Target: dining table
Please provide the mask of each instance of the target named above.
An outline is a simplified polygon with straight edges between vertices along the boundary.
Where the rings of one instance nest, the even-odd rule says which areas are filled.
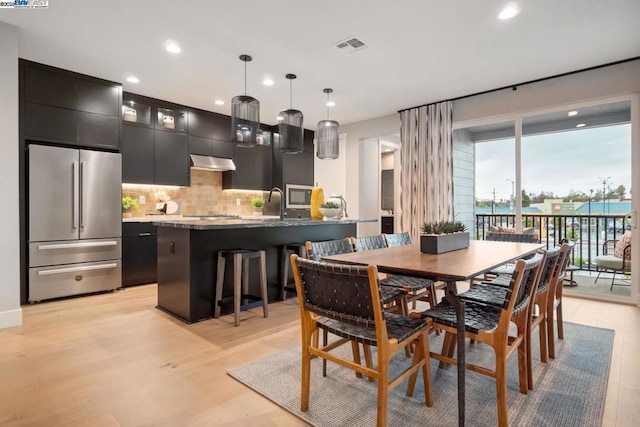
[[[419,243],[408,245],[335,255],[323,257],[323,261],[337,263],[360,265],[376,265],[379,272],[424,278],[445,283],[445,300],[454,307],[457,317],[457,369],[458,391],[458,424],[463,427],[465,423],[465,341],[464,302],[458,296],[457,281],[468,281],[505,263],[534,254],[543,244],[533,243],[472,240],[467,248],[438,254],[422,253]]]

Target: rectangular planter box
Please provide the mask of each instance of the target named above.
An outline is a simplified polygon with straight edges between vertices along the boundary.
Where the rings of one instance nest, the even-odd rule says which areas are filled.
[[[420,249],[422,253],[438,254],[461,249],[469,247],[470,236],[468,232],[457,233],[438,235],[420,235]]]

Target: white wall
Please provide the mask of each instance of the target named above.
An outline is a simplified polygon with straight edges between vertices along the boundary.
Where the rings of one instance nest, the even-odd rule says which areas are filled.
[[[0,273],[3,277],[0,281],[0,328],[5,328],[22,324],[22,313],[20,305],[19,206],[19,138],[18,41],[18,28],[0,22],[0,115],[2,119],[0,123],[0,175],[3,186],[3,196],[6,200],[5,209],[0,210],[0,259]]]
[[[359,181],[360,183],[358,196],[359,210],[359,218],[375,218],[379,220],[380,204],[380,151],[378,138],[367,138],[359,141],[359,157],[362,167],[359,168]],[[358,237],[362,237],[380,234],[380,222],[373,223],[358,223]]]
[[[332,193],[336,193],[346,197],[347,187],[347,154],[346,143],[347,135],[342,133],[339,140],[339,155],[337,159],[319,159],[314,153],[314,184],[317,183],[323,190],[326,201]],[[351,217],[351,207],[348,203],[347,210]],[[318,150],[314,149],[314,152]]]
[[[453,118],[454,124],[466,121],[504,115],[512,115],[516,113],[554,106],[574,103],[592,99],[632,93],[640,90],[640,60],[616,65],[521,86],[515,91],[508,89],[454,101]]]
[[[347,133],[347,186],[346,197],[349,207],[349,216],[355,218],[365,218],[360,212],[360,195],[361,187],[359,171],[361,167],[378,168],[379,156],[375,157],[375,164],[361,164],[360,153],[360,140],[370,139],[369,144],[375,147],[376,153],[378,153],[378,137],[395,134],[398,134],[400,130],[400,121],[398,113],[395,113],[390,115],[341,126],[341,132]],[[380,223],[374,223],[379,231]],[[363,189],[367,187],[367,183],[363,183]],[[358,233],[360,237],[360,225]],[[366,218],[377,218],[375,216]]]

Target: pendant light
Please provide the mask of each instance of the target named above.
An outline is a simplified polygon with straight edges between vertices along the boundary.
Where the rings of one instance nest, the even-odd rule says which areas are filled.
[[[244,86],[245,88],[244,95],[235,96],[232,100],[231,107],[231,142],[241,147],[254,147],[257,143],[257,136],[259,125],[259,112],[260,104],[258,100],[246,94],[246,70],[247,62],[252,61],[252,57],[248,55],[240,55],[239,59],[244,62]]]
[[[329,97],[333,90],[329,88],[327,88],[322,91],[327,94],[327,120],[323,120],[318,122],[316,134],[317,146],[317,157],[320,159],[336,159],[339,155],[339,135],[338,133],[339,123],[333,120],[329,120],[329,108],[331,105]]]
[[[281,144],[280,147],[281,152],[291,154],[298,154],[304,152],[304,140],[303,115],[301,111],[292,108],[292,81],[298,77],[294,74],[288,74],[285,76],[290,82],[290,108],[286,110],[280,111],[278,116],[279,124],[279,131]]]

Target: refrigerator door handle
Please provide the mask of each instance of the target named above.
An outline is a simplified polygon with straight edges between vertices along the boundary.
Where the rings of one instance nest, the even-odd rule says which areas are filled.
[[[73,201],[72,214],[72,228],[77,230],[78,226],[79,206],[79,182],[78,161],[74,161],[72,164],[72,190],[73,194],[72,197]]]
[[[86,199],[85,194],[86,172],[86,162],[80,162],[80,175],[81,179],[80,184],[80,224],[81,228],[85,228]]]
[[[61,268],[57,269],[43,270],[37,272],[37,276],[60,274],[86,271],[115,268],[119,265],[116,263],[109,263],[107,264],[94,265],[90,266],[76,267]]]
[[[119,243],[116,241],[104,241],[100,242],[88,242],[74,243],[58,244],[54,244],[38,245],[37,248],[39,250],[49,250],[66,249],[83,248],[100,247],[111,246],[115,246]]]

